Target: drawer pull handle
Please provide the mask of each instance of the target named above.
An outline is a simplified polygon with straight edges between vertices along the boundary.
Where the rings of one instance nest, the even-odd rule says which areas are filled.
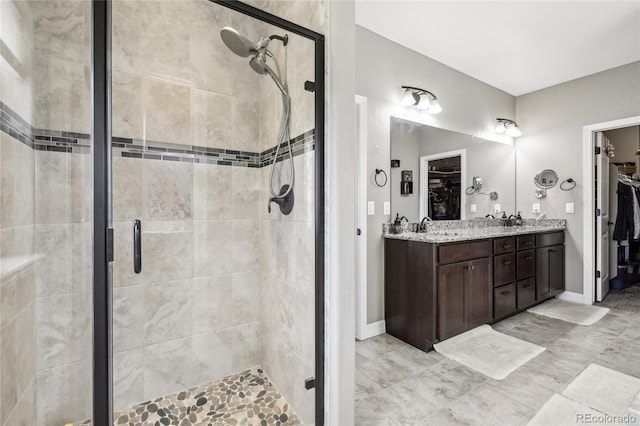
[[[503,249],[504,247],[506,249],[511,247],[511,244],[507,244],[509,245],[503,245]]]
[[[507,265],[511,264],[513,262],[510,260],[508,261],[504,261],[504,264]]]
[[[531,284],[525,284],[524,283],[523,288],[530,288],[531,286]]]
[[[554,253],[557,251],[553,249],[549,249],[548,252],[550,253]]]
[[[525,260],[531,260],[534,258],[532,256],[529,256],[525,257]]]
[[[500,293],[503,294],[501,295],[507,296],[511,294],[511,292],[509,291],[504,291]]]
[[[534,243],[531,241],[527,241],[523,244],[527,245],[531,245]]]
[[[470,266],[467,266],[467,270],[474,270],[475,268],[476,267],[472,265],[468,265]]]

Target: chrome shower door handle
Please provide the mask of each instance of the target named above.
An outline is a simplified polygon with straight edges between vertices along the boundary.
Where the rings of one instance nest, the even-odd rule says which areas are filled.
[[[135,219],[133,225],[133,239],[134,245],[133,249],[134,272],[138,275],[141,271],[142,264],[141,241],[141,222],[139,219]]]

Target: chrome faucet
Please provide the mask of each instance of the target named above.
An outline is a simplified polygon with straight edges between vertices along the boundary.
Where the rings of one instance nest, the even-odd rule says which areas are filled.
[[[512,214],[507,219],[507,226],[513,226],[516,219],[516,216]],[[513,217],[513,222],[512,220]]]
[[[432,220],[429,216],[425,216],[421,221],[419,226],[419,230],[424,230],[426,229],[425,222],[429,221],[433,221]]]
[[[485,218],[488,218],[495,219],[495,216],[492,214],[490,213],[486,215]]]

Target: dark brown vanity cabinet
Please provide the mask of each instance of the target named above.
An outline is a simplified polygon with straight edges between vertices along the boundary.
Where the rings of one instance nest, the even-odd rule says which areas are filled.
[[[494,322],[520,311],[553,296],[564,289],[564,231],[514,236],[439,244],[407,240],[385,239],[385,312],[386,330],[390,334],[425,351],[431,350],[433,344],[480,325]]]

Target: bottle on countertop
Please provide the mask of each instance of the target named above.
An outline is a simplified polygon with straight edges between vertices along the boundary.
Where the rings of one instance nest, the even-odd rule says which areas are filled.
[[[505,227],[508,225],[508,219],[506,215],[506,211],[503,211],[503,216],[502,214],[501,220],[502,226],[506,226]]]
[[[523,225],[523,221],[521,216],[521,212],[519,211],[517,214],[515,222],[516,227],[517,226],[521,226]]]
[[[401,217],[400,219],[399,214],[398,212],[394,221],[394,225],[399,226],[401,226]]]

